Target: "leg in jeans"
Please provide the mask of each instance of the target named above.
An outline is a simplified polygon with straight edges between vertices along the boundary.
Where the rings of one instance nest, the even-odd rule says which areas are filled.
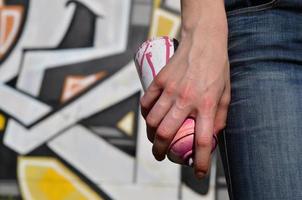
[[[232,12],[228,18],[229,28],[229,53],[231,68],[232,99],[229,109],[226,129],[219,136],[220,149],[227,179],[230,198],[234,200],[302,200],[302,194],[302,1],[290,0],[278,0],[273,6],[262,8],[253,6],[240,12]]]

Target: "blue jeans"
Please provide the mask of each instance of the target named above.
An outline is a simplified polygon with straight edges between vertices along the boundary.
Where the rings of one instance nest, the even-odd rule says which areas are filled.
[[[225,0],[228,17],[229,31],[229,55],[231,70],[231,101],[229,109],[226,128],[219,136],[219,145],[228,185],[230,200],[302,200],[302,0]]]

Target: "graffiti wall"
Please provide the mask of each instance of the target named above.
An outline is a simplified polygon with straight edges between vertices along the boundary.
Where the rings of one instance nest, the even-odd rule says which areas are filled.
[[[194,178],[191,168],[178,166],[168,161],[156,162],[151,153],[151,144],[147,141],[144,122],[139,115],[139,99],[142,93],[140,84],[132,58],[138,46],[147,38],[162,35],[177,37],[180,27],[179,0],[58,0],[0,0],[0,199],[50,200],[105,199],[139,200],[144,199],[172,200],[181,199],[202,199],[206,200],[225,199],[226,187],[220,164],[214,153],[210,176],[202,182]]]

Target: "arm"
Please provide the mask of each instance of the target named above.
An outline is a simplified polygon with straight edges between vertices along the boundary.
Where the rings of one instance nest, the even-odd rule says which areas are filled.
[[[178,49],[170,61],[156,77],[147,90],[141,101],[142,113],[146,120],[147,126],[148,138],[153,144],[153,154],[157,160],[163,160],[174,135],[179,128],[186,117],[191,116],[195,117],[196,121],[195,140],[195,159],[194,166],[197,177],[203,177],[207,172],[209,167],[213,133],[217,134],[225,125],[227,111],[230,99],[230,87],[229,70],[227,50],[227,22],[223,0],[181,0],[182,11],[181,14],[182,19],[181,38]]]

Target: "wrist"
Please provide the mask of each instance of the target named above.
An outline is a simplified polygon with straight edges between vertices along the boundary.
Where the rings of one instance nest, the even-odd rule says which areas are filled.
[[[194,45],[202,45],[202,43],[207,43],[211,41],[213,43],[217,43],[221,45],[227,46],[228,30],[227,21],[220,21],[216,23],[214,23],[208,22],[204,20],[202,23],[198,23],[193,27],[187,28],[189,27],[183,27],[181,28],[180,37],[180,42],[189,45],[189,46]]]
[[[190,27],[182,25],[180,32],[180,40],[188,40],[192,39],[196,36],[197,38],[200,37],[204,36],[204,34],[210,35],[213,37],[219,37],[222,39],[227,39],[228,33],[228,29],[227,22],[225,19],[225,22],[221,21],[216,23],[211,23],[210,21],[207,25],[207,23],[199,23],[194,26]]]

